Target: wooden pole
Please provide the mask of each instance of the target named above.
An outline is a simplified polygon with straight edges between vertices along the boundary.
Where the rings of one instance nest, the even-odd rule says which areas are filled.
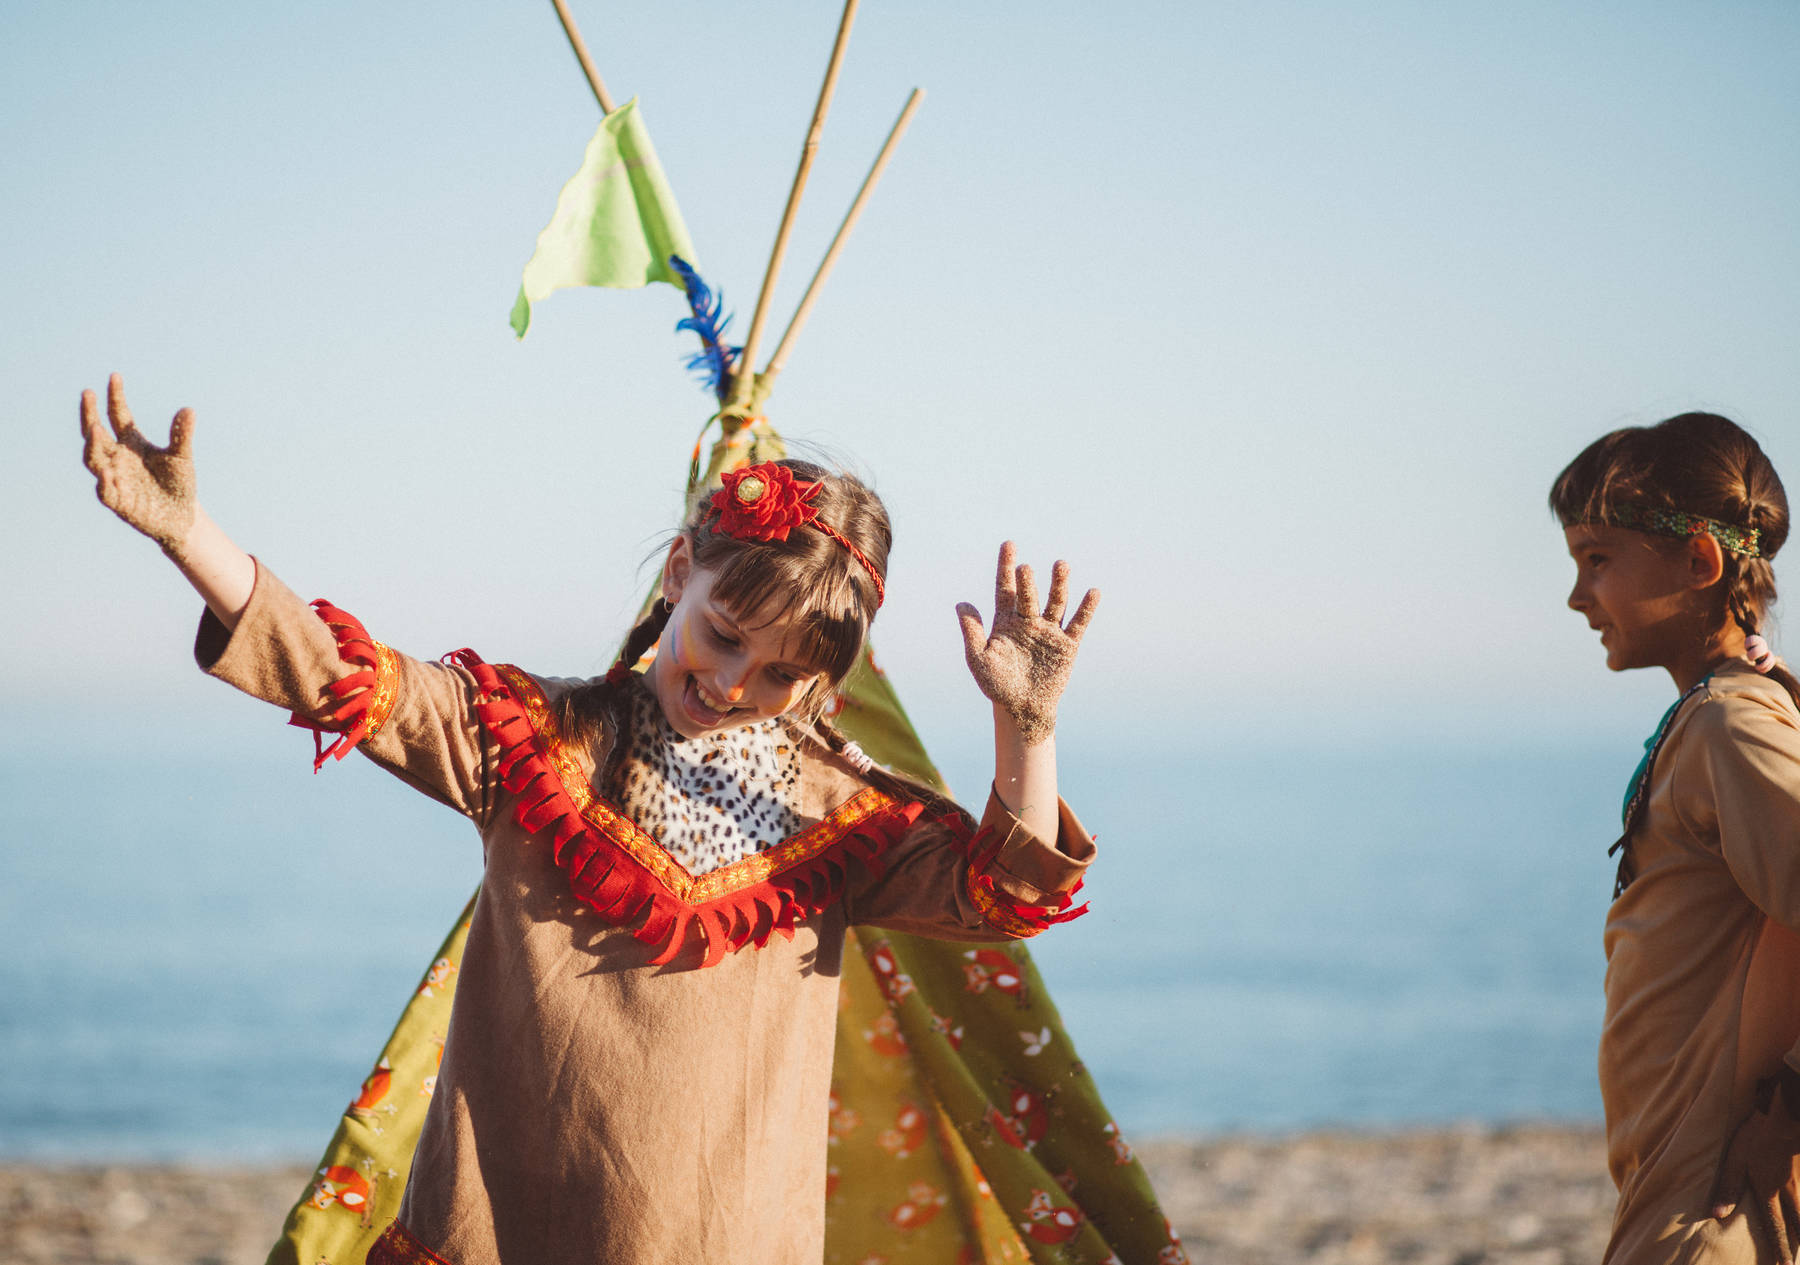
[[[744,347],[737,361],[739,368],[734,378],[731,399],[725,410],[728,414],[741,411],[749,402],[755,376],[753,367],[796,213],[816,151],[835,88],[848,38],[859,0],[846,0],[835,42],[792,186],[778,231]]]
[[[595,67],[582,38],[564,0],[551,0],[554,6],[570,44],[597,100],[604,114],[611,114],[615,107]]]
[[[792,344],[805,324],[827,278],[833,269],[844,244],[857,222],[871,193],[883,174],[901,137],[905,132],[924,95],[923,89],[914,88],[848,211],[773,355],[766,370],[758,376],[757,390],[765,394],[784,366]]]

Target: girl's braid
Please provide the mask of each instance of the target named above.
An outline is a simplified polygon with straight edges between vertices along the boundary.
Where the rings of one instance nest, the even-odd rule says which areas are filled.
[[[876,762],[858,775],[877,789],[903,802],[919,801],[932,817],[952,814],[963,818],[966,825],[974,824],[962,807],[923,781],[888,769]],[[810,735],[834,756],[842,756],[849,740],[831,721],[820,715],[810,719]]]
[[[1767,556],[1751,558],[1728,552],[1725,556],[1725,595],[1728,614],[1747,639],[1761,635],[1759,615],[1773,603],[1776,593],[1772,566]],[[1733,520],[1762,531],[1767,540],[1772,525],[1781,521],[1782,515],[1757,494],[1757,481],[1752,470],[1746,466],[1739,487],[1733,490]],[[1778,660],[1764,672],[1786,690],[1800,708],[1800,680]]]
[[[673,610],[668,602],[658,599],[647,616],[633,628],[607,676],[572,690],[557,701],[557,729],[566,737],[589,749],[597,742],[603,743],[604,753],[596,773],[595,784],[602,794],[611,795],[614,790],[613,781],[628,749],[632,708],[628,704],[632,668],[646,651],[659,640]]]
[[[633,685],[630,674],[641,656],[659,641],[672,613],[672,606],[667,600],[659,598],[653,603],[650,613],[636,625],[628,636],[612,669],[599,685],[608,692],[603,701],[607,713],[603,729],[607,738],[606,751],[596,777],[596,784],[604,794],[613,795],[616,790],[614,782],[629,746],[631,715],[627,692]]]
[[[1751,581],[1734,555],[1727,554],[1726,596],[1727,612],[1747,638],[1758,635],[1759,631],[1757,616],[1750,597]]]
[[[650,647],[659,641],[672,613],[673,607],[667,600],[659,597],[653,604],[650,612],[636,625],[628,636],[615,661],[614,668],[633,669],[637,662]]]

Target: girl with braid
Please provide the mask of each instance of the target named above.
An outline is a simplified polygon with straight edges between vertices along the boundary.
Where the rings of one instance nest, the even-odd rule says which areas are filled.
[[[745,466],[699,498],[666,552],[658,602],[601,680],[541,678],[460,649],[440,664],[399,655],[329,603],[304,604],[213,524],[196,499],[190,413],[177,414],[166,450],[137,431],[115,375],[103,419],[92,391],[80,401],[85,457],[103,504],[160,546],[205,600],[195,653],[206,672],[295,713],[296,722],[336,738],[317,763],[357,748],[406,782],[468,817],[483,837],[484,868],[436,1083],[399,1215],[368,1254],[369,1262],[756,1262],[760,1265],[816,1265],[823,1251],[827,1097],[845,930],[862,923],[955,940],[1009,940],[1067,919],[1093,844],[1057,794],[1053,722],[1097,593],[1067,613],[1067,567],[1058,561],[1041,604],[1031,572],[1002,545],[991,626],[969,605],[958,606],[968,666],[992,705],[997,763],[992,793],[979,820],[921,785],[872,764],[827,719],[834,688],[857,661],[884,593],[890,526],[880,500],[856,479],[793,460]]]
[[[1691,412],[1650,427],[1620,429],[1591,444],[1557,478],[1550,497],[1578,572],[1567,603],[1599,631],[1609,669],[1666,669],[1679,695],[1652,736],[1627,794],[1615,897],[1606,922],[1606,1015],[1599,1054],[1610,1169],[1620,1193],[1606,1260],[1611,1264],[1792,1262],[1800,1226],[1795,1169],[1800,1153],[1800,682],[1772,652],[1761,629],[1776,596],[1771,563],[1789,533],[1789,512],[1781,482],[1756,440],[1724,417]]]

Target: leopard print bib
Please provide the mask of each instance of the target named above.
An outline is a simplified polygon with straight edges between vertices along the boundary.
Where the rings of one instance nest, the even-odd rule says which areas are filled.
[[[776,719],[693,739],[683,738],[670,727],[648,688],[633,690],[630,740],[622,771],[619,807],[691,873],[700,874],[728,865],[781,842],[801,830],[804,822],[796,807],[800,801],[801,759],[796,745]]]

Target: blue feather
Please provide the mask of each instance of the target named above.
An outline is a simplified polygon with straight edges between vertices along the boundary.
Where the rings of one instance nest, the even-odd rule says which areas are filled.
[[[724,403],[730,388],[732,371],[742,347],[727,345],[723,340],[732,317],[727,315],[721,319],[723,293],[715,295],[690,264],[673,254],[669,260],[670,266],[681,276],[692,316],[678,321],[676,331],[691,330],[701,339],[702,349],[687,359],[684,366],[699,375],[701,381]]]

